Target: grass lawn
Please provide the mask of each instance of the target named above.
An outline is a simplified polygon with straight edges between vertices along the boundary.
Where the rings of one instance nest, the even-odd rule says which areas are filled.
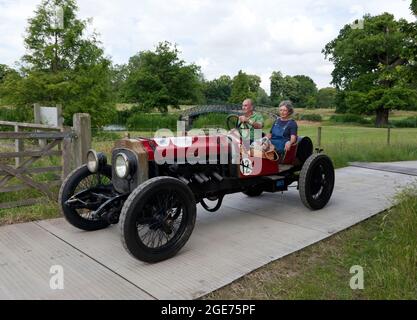
[[[202,298],[204,299],[413,299],[417,299],[417,189],[409,189],[398,197],[396,206],[327,239],[269,264]],[[350,269],[354,265],[362,266],[364,273],[364,290],[351,290],[350,285],[351,276]]]

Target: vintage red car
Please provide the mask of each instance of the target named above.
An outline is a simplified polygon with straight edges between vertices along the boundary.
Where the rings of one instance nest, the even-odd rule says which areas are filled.
[[[187,134],[177,137],[122,139],[116,142],[112,152],[111,165],[107,163],[106,155],[92,150],[88,152],[86,164],[74,170],[65,180],[60,191],[59,200],[64,216],[70,223],[78,228],[91,231],[105,228],[111,224],[120,224],[122,242],[127,251],[136,258],[147,262],[158,262],[172,257],[185,245],[193,230],[196,219],[196,207],[199,202],[206,210],[213,212],[219,209],[225,195],[240,192],[250,197],[260,196],[264,192],[280,192],[288,190],[289,185],[296,183],[303,204],[313,210],[321,209],[328,203],[333,191],[335,178],[332,160],[320,150],[314,150],[312,140],[307,137],[299,137],[297,142],[290,150],[280,157],[272,153],[272,158],[264,144],[269,142],[264,138],[259,142],[260,149],[253,145],[245,146],[240,137],[229,132],[192,136]]]

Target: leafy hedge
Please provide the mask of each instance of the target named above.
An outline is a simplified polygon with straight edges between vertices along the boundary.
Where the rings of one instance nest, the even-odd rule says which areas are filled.
[[[415,117],[410,117],[403,119],[390,121],[390,125],[393,127],[398,128],[417,128],[417,116]]]
[[[329,120],[332,122],[339,123],[351,123],[366,124],[370,124],[373,122],[359,115],[355,114],[350,114],[346,113],[348,114],[340,114],[332,115]]]
[[[33,122],[33,109],[30,109],[22,107],[14,108],[8,107],[4,107],[0,106],[0,120],[6,121],[19,122]]]
[[[200,116],[193,121],[193,128],[202,128],[211,127],[226,128],[226,119],[228,115],[229,114],[217,113],[211,113],[209,114]]]
[[[317,122],[321,122],[322,120],[322,119],[321,115],[317,114],[301,114],[297,117],[298,119],[296,120],[312,121]]]
[[[146,130],[144,131],[152,130],[152,131],[160,129],[169,129],[173,131],[177,130],[177,125],[178,117],[177,115],[163,114],[154,114],[139,113],[131,115],[127,120],[126,127],[127,125],[128,130],[135,131],[141,131]]]

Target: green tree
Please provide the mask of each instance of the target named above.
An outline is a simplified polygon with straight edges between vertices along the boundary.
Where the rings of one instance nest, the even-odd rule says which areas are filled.
[[[180,53],[176,47],[167,42],[160,42],[154,51],[143,51],[130,58],[127,68],[127,77],[124,89],[124,94],[126,101],[139,104],[143,110],[151,110],[156,108],[162,112],[167,112],[168,106],[172,106],[178,109],[180,104],[185,104],[198,103],[203,99],[202,86],[202,81],[199,67],[194,64],[186,65],[185,62],[178,57]]]
[[[220,103],[221,104],[227,103],[231,95],[233,82],[229,75],[223,75],[218,78],[211,81],[204,82],[204,92],[205,98],[207,103],[212,104]]]
[[[105,56],[95,33],[89,37],[84,36],[89,21],[79,20],[76,15],[78,10],[75,0],[43,0],[35,11],[34,17],[29,19],[24,41],[27,52],[21,59],[22,65],[19,75],[6,76],[1,92],[5,99],[16,106],[29,106],[36,102],[48,105],[62,104],[64,113],[64,117],[67,123],[71,122],[72,114],[76,112],[87,112],[91,114],[93,125],[102,125],[109,121],[115,112],[112,96],[110,77],[110,62]],[[57,7],[62,9],[63,24],[53,23],[57,18]]]
[[[315,103],[315,99],[317,94],[317,87],[313,80],[309,77],[304,75],[288,76],[288,75],[284,77],[280,71],[274,71],[270,77],[271,85],[271,100],[272,104],[276,106],[283,100],[290,100],[298,107],[305,107],[309,106],[309,103]]]
[[[1,64],[0,65],[0,86],[1,84],[5,78],[7,74],[11,72],[12,71],[7,65]]]
[[[280,101],[284,100],[284,89],[285,81],[283,76],[281,72],[279,71],[274,71],[271,76],[270,79],[270,90],[271,92],[270,96],[271,102],[274,106],[279,106],[277,105],[281,102]]]
[[[297,85],[295,97],[293,102],[299,107],[314,107],[314,105],[310,105],[315,102],[318,89],[315,83],[310,77],[303,75],[297,75],[292,78],[297,81]]]
[[[228,102],[233,103],[240,104],[244,99],[248,98],[252,99],[256,101],[261,81],[260,77],[256,75],[249,75],[240,70],[237,75],[233,79],[233,83],[232,88],[231,95]]]
[[[414,15],[417,15],[417,0],[412,0],[411,3],[410,8]]]
[[[364,16],[364,29],[352,29],[350,25],[346,25],[340,32],[337,38],[327,44],[323,51],[326,57],[335,64],[335,68],[332,74],[332,82],[336,85],[337,89],[346,91],[345,98],[346,112],[374,113],[376,117],[376,126],[382,126],[388,123],[389,110],[396,109],[413,108],[416,104],[416,92],[405,76],[413,63],[407,55],[407,50],[410,46],[409,41],[409,34],[403,30],[415,28],[402,18],[397,22],[391,14],[386,13],[373,17],[369,15]],[[340,100],[340,94],[338,104],[343,105]]]
[[[266,92],[262,87],[259,87],[257,94],[256,103],[258,105],[262,105],[269,106],[271,105],[271,101],[270,98]]]
[[[270,78],[271,82],[271,101],[274,106],[278,106],[282,100],[290,100],[293,102],[298,101],[298,92],[299,84],[297,79],[288,75],[284,77],[280,71],[276,71],[272,73]]]
[[[125,84],[127,80],[128,73],[127,64],[123,64],[119,65],[117,64],[113,66],[112,65],[110,70],[111,74],[111,86],[115,101],[120,103],[125,102],[125,96],[124,92]]]
[[[318,90],[316,101],[316,107],[319,108],[331,108],[335,107],[335,101],[337,93],[336,89],[332,87],[328,87],[326,88],[322,88]]]

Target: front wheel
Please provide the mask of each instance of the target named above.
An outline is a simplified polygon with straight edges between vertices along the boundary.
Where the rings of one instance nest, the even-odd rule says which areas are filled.
[[[329,201],[334,188],[335,176],[333,164],[330,158],[324,154],[317,153],[310,156],[303,165],[299,178],[299,191],[302,202],[307,207],[313,210],[317,210],[323,208]]]
[[[194,196],[189,187],[180,180],[170,177],[156,177],[145,182],[136,188],[131,194],[124,204],[120,217],[121,239],[125,248],[133,257],[146,262],[155,263],[173,257],[185,244],[189,238],[195,225],[196,215],[196,204]]]
[[[110,224],[106,221],[93,215],[94,211],[99,208],[103,201],[99,194],[104,194],[111,193],[112,189],[111,178],[111,166],[108,165],[104,167],[103,172],[99,174],[90,172],[85,164],[70,173],[62,184],[59,195],[59,203],[63,214],[67,221],[74,226],[80,229],[88,231],[92,231],[106,228]]]

